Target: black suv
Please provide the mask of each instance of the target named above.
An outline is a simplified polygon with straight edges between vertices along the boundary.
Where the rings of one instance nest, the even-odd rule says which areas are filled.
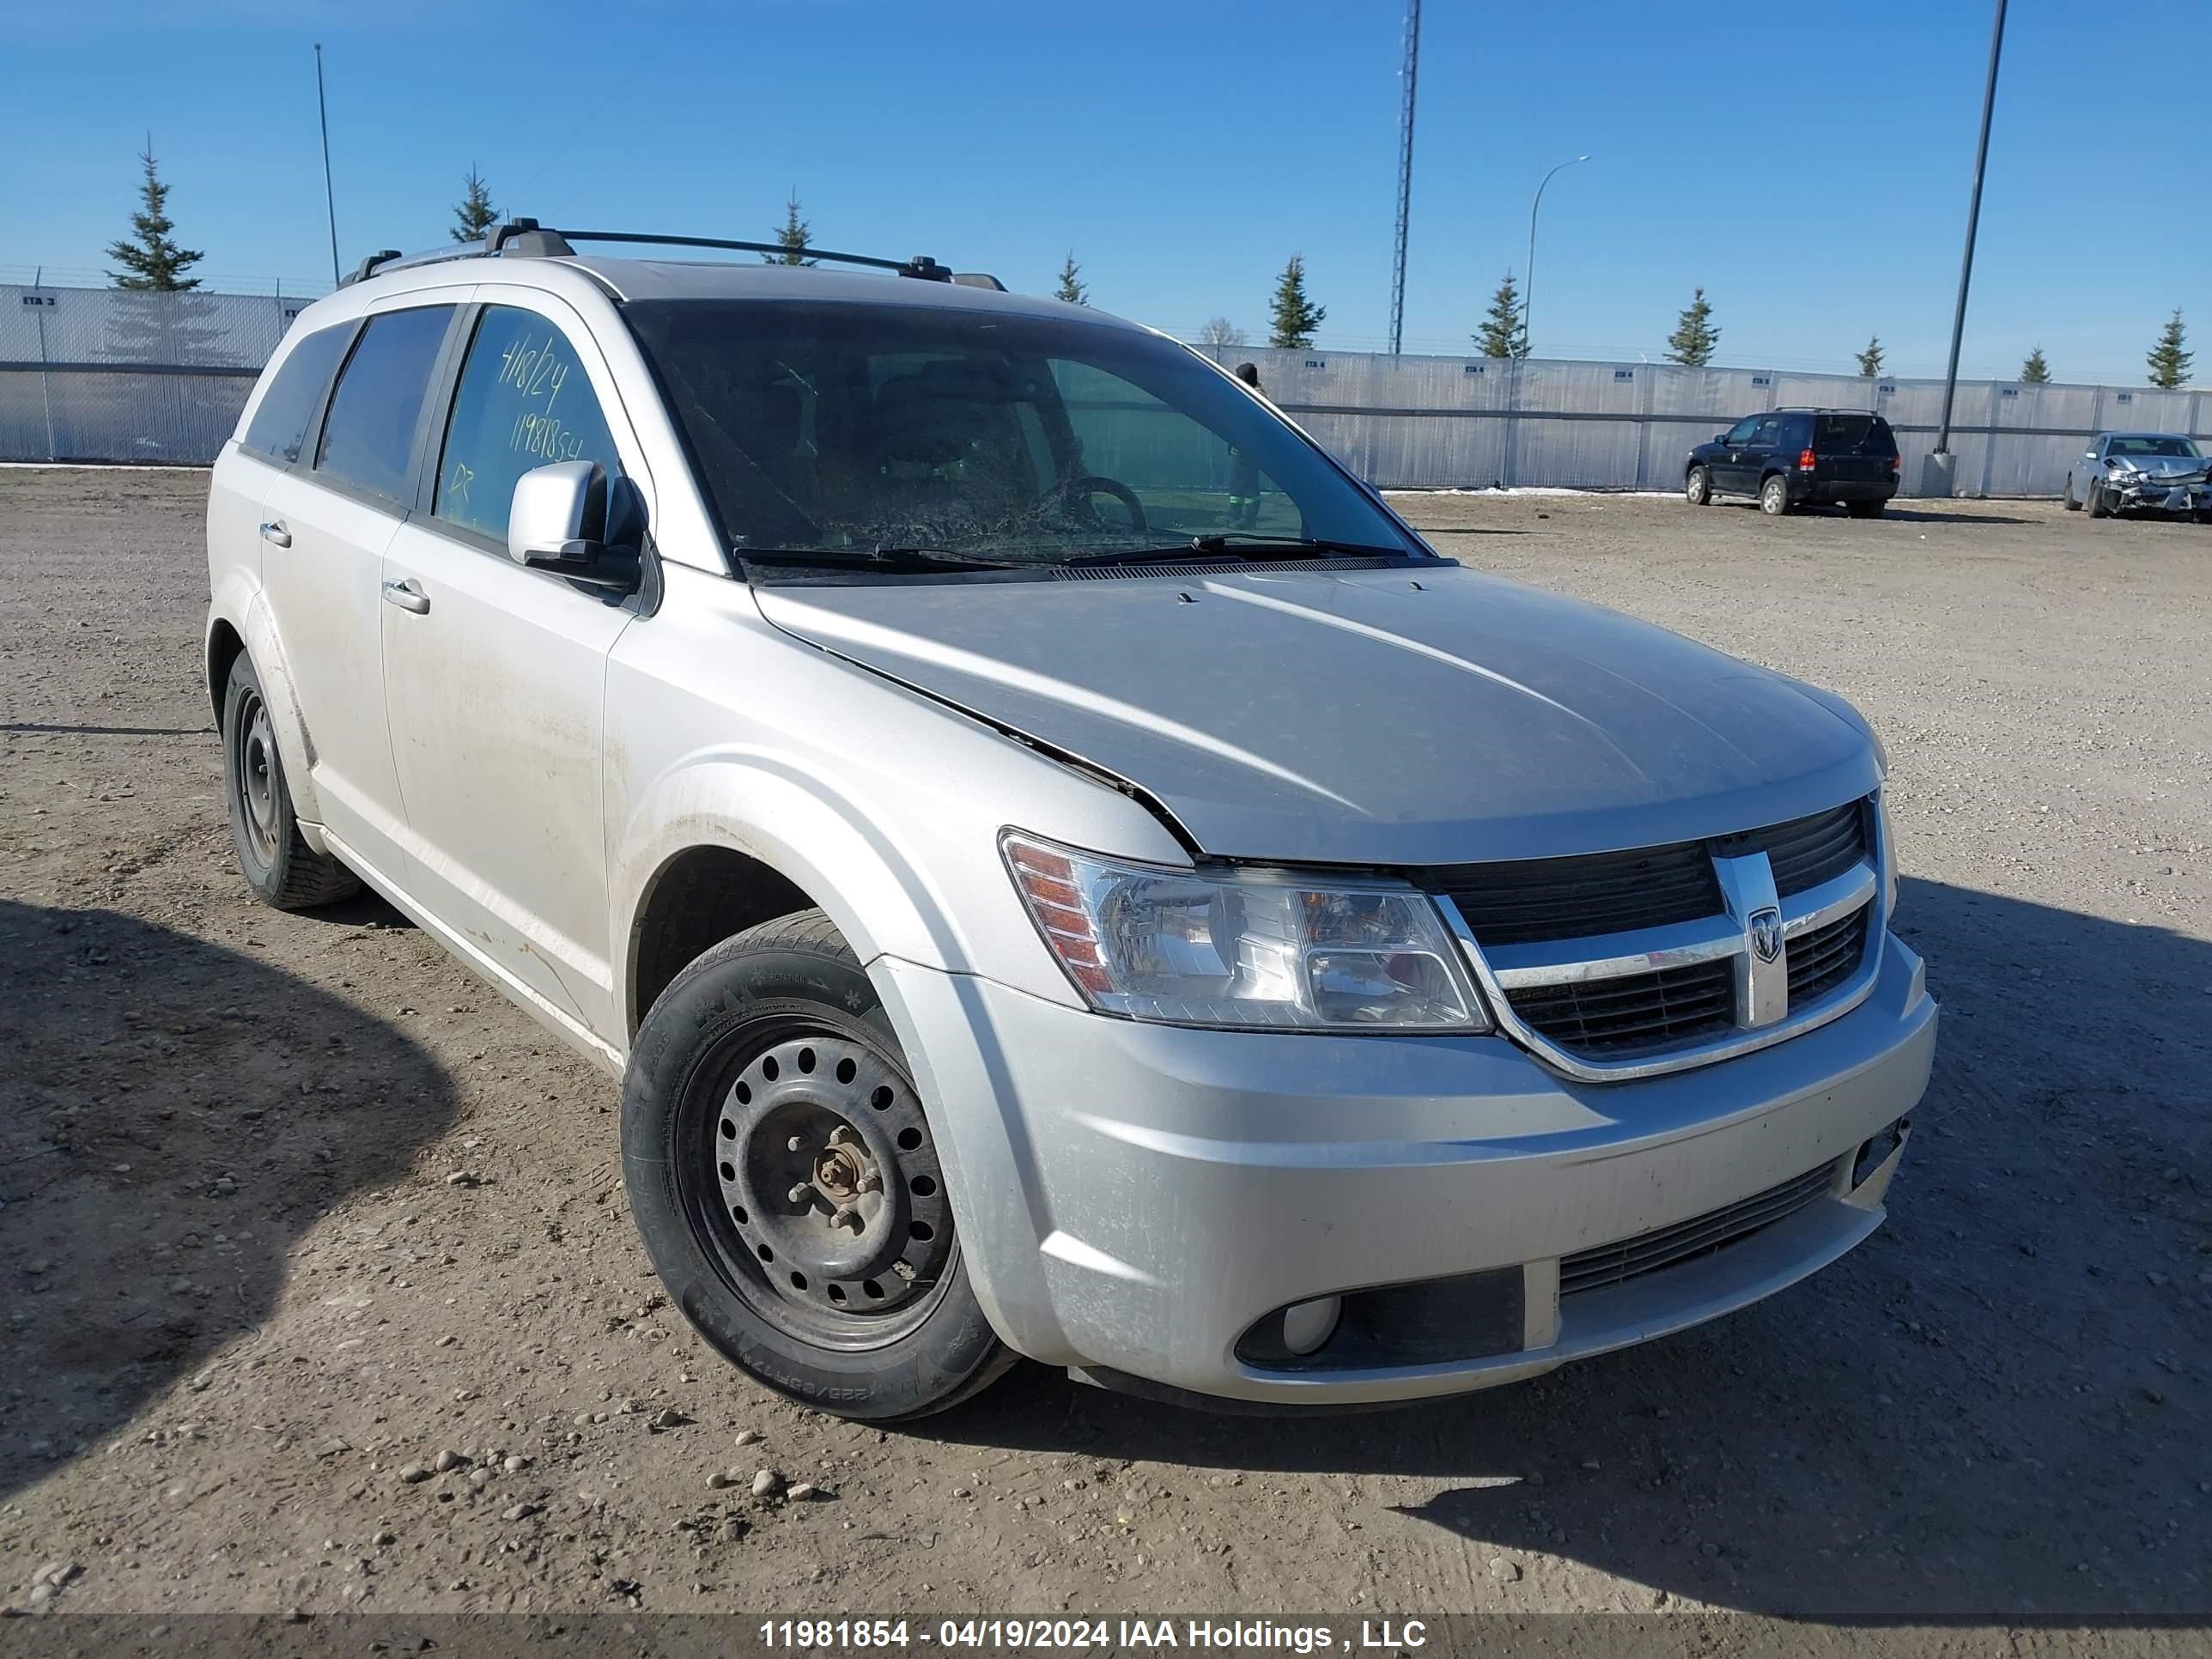
[[[1704,506],[1723,495],[1754,499],[1763,513],[1778,516],[1800,505],[1843,505],[1853,517],[1879,516],[1899,487],[1901,461],[1894,434],[1883,416],[1860,410],[1783,409],[1745,417],[1727,432],[1691,450],[1686,465],[1685,495],[1691,505]]]

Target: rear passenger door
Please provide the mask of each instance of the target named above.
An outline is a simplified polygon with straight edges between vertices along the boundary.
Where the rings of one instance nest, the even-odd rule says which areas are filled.
[[[457,307],[401,305],[368,315],[352,341],[307,459],[270,478],[263,511],[262,584],[300,705],[310,774],[325,826],[352,863],[404,886],[402,805],[381,701],[381,557],[409,505],[428,390]]]
[[[651,485],[605,364],[579,317],[551,296],[486,287],[463,323],[467,345],[427,456],[418,511],[388,546],[382,578],[395,602],[381,606],[386,707],[419,886],[429,908],[459,934],[449,941],[565,1021],[618,1043],[611,955],[601,768],[606,654],[641,608],[638,599],[611,601],[556,575],[514,562],[506,546],[514,483],[532,467],[582,458],[635,482],[651,504]]]

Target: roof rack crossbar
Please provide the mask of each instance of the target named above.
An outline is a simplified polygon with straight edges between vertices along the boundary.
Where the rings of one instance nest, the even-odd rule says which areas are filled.
[[[926,254],[903,261],[836,252],[809,246],[791,247],[784,245],[725,239],[592,230],[566,230],[557,233],[569,242],[603,242],[689,247],[754,252],[838,263],[890,270],[899,275],[927,280],[951,281],[952,272]]]
[[[955,281],[954,273],[926,254],[902,261],[818,249],[735,240],[592,230],[560,231],[541,227],[535,219],[518,217],[492,228],[481,240],[404,256],[398,250],[385,249],[367,258],[338,286],[347,286],[385,271],[465,258],[507,256],[562,257],[574,254],[573,242],[597,242],[702,248],[754,252],[888,270],[902,276],[942,282]]]

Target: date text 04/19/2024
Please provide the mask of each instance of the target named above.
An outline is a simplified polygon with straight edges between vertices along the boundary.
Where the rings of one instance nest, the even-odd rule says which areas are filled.
[[[1355,1632],[1323,1626],[1254,1619],[1209,1620],[969,1619],[941,1620],[933,1626],[904,1620],[842,1619],[766,1620],[757,1628],[764,1647],[788,1650],[938,1648],[1012,1650],[1034,1650],[1145,1649],[1314,1653],[1416,1650],[1426,1645],[1426,1631],[1422,1620],[1361,1620]]]

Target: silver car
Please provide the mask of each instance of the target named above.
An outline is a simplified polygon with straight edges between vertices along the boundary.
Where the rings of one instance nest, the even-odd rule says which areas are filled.
[[[2100,518],[2123,512],[2148,510],[2212,523],[2212,483],[2208,483],[2207,461],[2193,440],[2179,434],[2107,433],[2100,434],[2072,465],[2063,498],[2068,511],[2087,507],[2092,517]]]
[[[1407,1401],[1509,1382],[1738,1310],[1830,1264],[1875,1230],[1929,1073],[1937,1018],[1917,957],[1889,930],[1899,894],[1880,743],[1839,698],[1632,620],[1445,559],[1267,401],[1164,334],[912,259],[872,271],[596,256],[524,222],[443,258],[379,261],[300,316],[212,472],[207,663],[240,868],[269,903],[313,906],[368,884],[621,1084],[621,1159],[635,1219],[677,1306],[752,1378],[830,1412],[887,1421],[951,1406],[1024,1355],[1091,1382],[1167,1398],[1295,1407]]]

